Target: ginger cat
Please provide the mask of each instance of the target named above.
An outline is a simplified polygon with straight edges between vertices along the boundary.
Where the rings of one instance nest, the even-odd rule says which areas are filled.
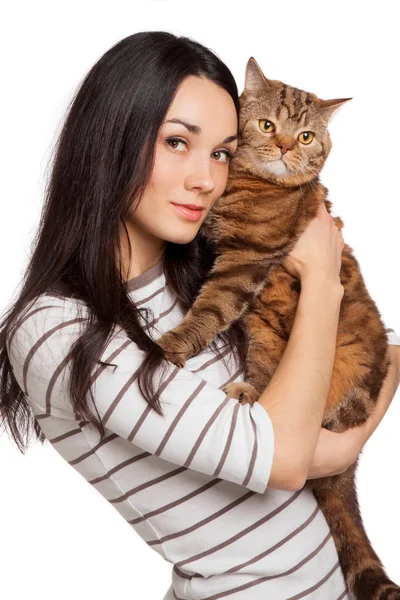
[[[328,191],[318,179],[332,145],[327,127],[330,118],[336,109],[352,98],[323,100],[313,94],[265,77],[253,57],[247,62],[245,88],[240,97],[239,147],[231,162],[227,186],[223,196],[216,202],[200,230],[216,247],[217,257],[207,279],[194,303],[179,326],[161,336],[156,342],[163,348],[165,358],[183,368],[186,359],[197,354],[212,342],[218,332],[226,330],[235,319],[243,319],[249,340],[244,383],[231,384],[222,389],[231,397],[253,403],[268,384],[283,354],[294,320],[301,284],[280,265],[323,201],[329,213],[332,204],[327,198]],[[364,423],[373,410],[390,362],[386,333],[378,310],[367,290],[351,247],[344,244],[340,277],[344,290],[339,319],[336,353],[330,388],[322,425],[338,433]],[[355,481],[356,462],[342,475],[308,481],[331,529],[347,585],[358,600],[400,600],[400,589],[388,577],[365,532],[359,509]],[[334,220],[339,229],[343,227],[343,221],[338,216]]]

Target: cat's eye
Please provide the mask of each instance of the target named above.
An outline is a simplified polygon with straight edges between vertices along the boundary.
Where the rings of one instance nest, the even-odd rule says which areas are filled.
[[[269,133],[275,131],[275,127],[273,123],[271,121],[267,120],[259,120],[259,124],[260,128],[263,132],[267,132]]]
[[[298,138],[301,143],[306,145],[310,143],[313,139],[314,135],[312,132],[303,132],[299,134]]]

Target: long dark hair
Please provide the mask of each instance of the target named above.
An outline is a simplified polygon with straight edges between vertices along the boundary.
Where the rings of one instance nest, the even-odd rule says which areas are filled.
[[[18,315],[37,295],[60,289],[64,295],[83,299],[89,310],[89,319],[72,352],[69,390],[76,417],[90,421],[104,438],[105,430],[94,402],[96,413],[88,406],[87,391],[91,394],[90,375],[104,348],[113,327],[118,324],[146,355],[137,383],[146,400],[159,414],[163,414],[157,392],[154,388],[154,373],[164,362],[161,348],[148,335],[140,322],[143,312],[148,321],[148,310],[137,308],[130,297],[120,270],[121,259],[120,230],[132,209],[132,199],[139,202],[153,171],[155,145],[160,128],[179,85],[189,75],[206,77],[226,90],[233,99],[238,116],[240,107],[237,87],[231,72],[215,53],[192,39],[162,31],[138,32],[123,39],[109,49],[87,73],[70,103],[62,130],[55,146],[51,174],[47,185],[39,227],[18,297],[7,311],[0,325],[0,424],[8,428],[19,450],[24,453],[29,444],[32,425],[37,438],[43,443],[45,438],[14,375],[10,364],[6,342],[18,323]],[[191,307],[215,259],[214,250],[199,230],[193,241],[183,245],[166,242],[164,268],[167,283],[177,295],[180,305],[185,312]],[[248,341],[242,324],[238,321],[217,337],[236,354],[239,364],[243,369]],[[216,338],[210,347],[220,357]]]

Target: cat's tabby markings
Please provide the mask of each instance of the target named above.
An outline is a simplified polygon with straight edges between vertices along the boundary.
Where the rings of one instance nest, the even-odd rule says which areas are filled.
[[[252,403],[266,387],[282,356],[293,325],[301,284],[280,266],[323,201],[329,213],[332,205],[327,198],[327,189],[320,183],[319,174],[332,147],[327,126],[332,113],[351,98],[323,100],[313,94],[265,77],[254,58],[247,62],[245,88],[240,98],[239,147],[231,162],[227,187],[223,196],[216,202],[203,224],[201,232],[216,245],[218,255],[200,294],[180,325],[157,340],[166,358],[183,367],[186,359],[197,354],[212,342],[218,333],[228,328],[235,319],[243,318],[249,338],[245,383],[229,386],[224,390],[230,396]],[[389,365],[388,342],[381,316],[364,283],[359,266],[350,246],[345,244],[342,254],[341,280],[344,290],[339,319],[336,354],[323,425],[336,432],[364,423],[373,410]],[[347,585],[358,600],[400,600],[400,589],[388,577],[366,534],[360,513],[355,483],[356,461],[344,474],[308,481],[331,529]],[[336,216],[335,223],[341,229],[344,223]]]

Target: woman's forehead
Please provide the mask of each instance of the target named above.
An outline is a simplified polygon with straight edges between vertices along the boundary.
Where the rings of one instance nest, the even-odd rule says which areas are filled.
[[[237,114],[233,100],[230,95],[224,88],[205,78],[191,76],[184,80],[178,90],[168,110],[165,121],[179,122],[184,124],[191,133],[200,134],[210,129],[218,128],[224,137],[236,135],[237,131]]]

